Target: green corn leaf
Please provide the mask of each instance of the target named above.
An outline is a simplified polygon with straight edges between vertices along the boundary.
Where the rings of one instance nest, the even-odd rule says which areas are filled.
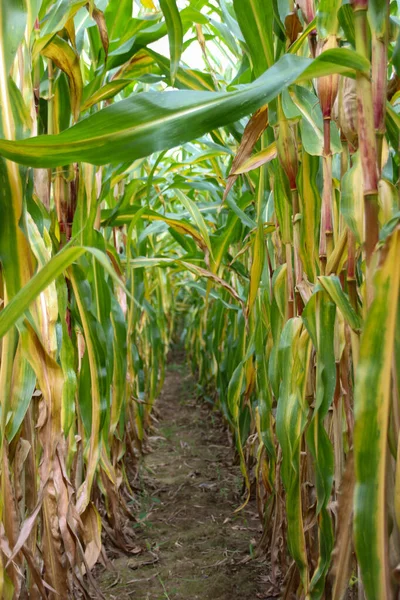
[[[75,417],[75,397],[77,389],[77,375],[75,371],[75,349],[70,334],[66,320],[65,315],[67,315],[68,305],[68,293],[67,284],[64,277],[60,276],[56,281],[57,294],[59,314],[62,316],[61,320],[61,331],[62,338],[60,354],[60,361],[64,376],[64,381],[62,401],[62,408],[61,421],[63,432],[67,435],[74,423]]]
[[[47,14],[40,32],[42,37],[45,36],[49,36],[62,30],[65,26],[68,20],[75,16],[79,9],[86,5],[85,0],[61,0],[63,1],[53,3]],[[39,14],[40,19],[42,20],[44,16],[43,14]]]
[[[204,277],[213,281],[229,292],[232,297],[244,307],[242,299],[231,285],[221,278],[216,275],[212,272],[197,265],[184,260],[179,259],[151,257],[138,257],[130,261],[130,264],[133,269],[137,269],[150,267],[174,265],[181,266],[187,269],[200,277]]]
[[[246,208],[252,199],[249,195],[245,201],[241,200],[240,202],[236,202],[228,195],[225,200],[226,203],[236,216],[239,218],[243,225],[251,229],[252,230],[256,228],[257,224],[248,214],[244,212],[243,208]],[[244,205],[242,208],[242,203]]]
[[[290,53],[296,54],[301,48],[312,32],[315,28],[316,24],[316,17],[314,17],[303,31],[299,36],[296,41],[292,43],[288,51]]]
[[[241,469],[245,482],[247,490],[247,496],[245,502],[234,512],[237,512],[246,506],[250,497],[250,483],[245,460],[241,435],[240,417],[243,412],[241,409],[241,402],[243,394],[245,382],[245,361],[240,361],[238,365],[235,369],[229,382],[227,397],[228,405],[236,431],[236,446],[239,454]],[[245,349],[244,345],[246,340],[244,329],[243,330],[240,342],[240,349],[243,350],[243,356],[245,353]]]
[[[361,337],[359,361],[357,371],[355,391],[355,416],[354,447],[356,482],[354,506],[355,516],[355,545],[367,598],[387,598],[391,597],[389,553],[387,538],[387,509],[385,503],[389,414],[391,399],[391,368],[393,356],[395,329],[399,298],[400,264],[398,259],[400,250],[400,232],[398,228],[389,240],[387,246],[387,253],[375,276],[374,289],[374,298],[368,312],[363,333]]]
[[[6,434],[8,442],[12,441],[18,432],[26,415],[36,384],[36,374],[30,365],[28,360],[22,356],[20,347],[15,356],[12,379],[13,383],[10,402],[10,418],[7,424]]]
[[[86,252],[92,253],[100,263],[115,280],[119,285],[123,285],[106,256],[96,248],[92,248],[79,246],[67,246],[56,255],[41,269],[33,276],[30,280],[14,297],[7,305],[0,314],[0,338],[6,333],[26,311],[35,298],[73,263]]]
[[[389,2],[378,0],[369,0],[368,5],[368,13],[369,21],[373,34],[379,38],[383,38],[388,24],[389,6]]]
[[[160,7],[164,15],[166,22],[168,33],[170,51],[171,65],[170,64],[171,82],[173,86],[182,53],[183,37],[183,29],[180,15],[177,7],[176,0],[160,0]]]
[[[265,240],[263,216],[263,207],[265,192],[265,188],[264,169],[260,169],[258,186],[256,191],[257,195],[257,203],[258,223],[252,246],[252,263],[250,271],[250,281],[248,297],[247,313],[250,314],[255,303],[260,285],[263,270],[265,261]]]
[[[304,152],[302,154],[302,168],[300,172],[299,183],[300,194],[302,203],[302,217],[300,225],[300,254],[304,269],[310,281],[315,281],[316,273],[316,267],[319,261],[318,252],[318,235],[321,211],[321,198],[317,183],[317,178],[319,166],[319,159]]]
[[[361,330],[362,320],[358,314],[356,313],[349,300],[347,295],[343,291],[340,280],[337,276],[320,276],[318,279],[319,282],[339,309],[350,326],[354,331],[358,332]]]
[[[121,415],[125,401],[126,378],[127,370],[127,328],[123,312],[119,304],[114,296],[112,296],[112,310],[111,319],[114,332],[113,339],[114,367],[112,385],[111,409],[109,435],[109,439],[111,439],[120,421]]]
[[[8,74],[12,66],[18,47],[22,40],[24,35],[27,19],[26,3],[22,0],[1,0],[0,7],[0,24],[2,52],[5,61],[4,68],[4,72]],[[6,80],[2,80],[2,85],[6,85]]]
[[[249,315],[256,300],[260,284],[265,258],[265,241],[263,224],[260,222],[257,228],[252,247],[252,262],[250,274],[250,282],[247,311]]]
[[[109,373],[107,367],[107,357],[106,338],[92,311],[92,300],[90,287],[81,269],[74,265],[70,271],[70,278],[85,340],[87,356],[87,364],[90,374],[90,386],[86,386],[86,394],[80,387],[80,402],[85,405],[81,409],[89,415],[87,422],[87,436],[89,440],[89,453],[86,476],[85,480],[77,492],[77,506],[80,513],[84,512],[90,500],[90,494],[100,456],[100,450],[101,442],[100,435],[110,403],[109,391],[110,387]]]
[[[331,495],[334,471],[334,460],[332,444],[324,426],[324,420],[333,400],[336,382],[336,369],[334,345],[334,330],[336,307],[325,292],[316,292],[305,307],[302,317],[317,352],[316,393],[314,412],[306,434],[307,444],[314,459],[317,497],[317,514],[319,518],[319,560],[310,583],[311,598],[316,600],[322,597],[325,585],[325,580],[330,564],[334,541],[332,522],[327,507]]]
[[[108,83],[101,88],[87,99],[83,104],[81,110],[86,110],[93,106],[93,105],[105,100],[112,98],[121,91],[128,85],[131,83],[131,79],[117,79]]]
[[[234,0],[233,4],[238,20],[238,22],[248,46],[253,64],[256,77],[259,76],[272,66],[274,59],[273,20],[273,7],[272,2],[265,3],[261,0]]]
[[[364,203],[362,187],[358,183],[361,179],[362,168],[359,151],[353,157],[353,164],[350,170],[345,173],[342,180],[341,212],[347,224],[356,237],[357,241],[361,244],[364,240]]]
[[[342,3],[341,0],[320,0],[318,7],[316,23],[319,35],[323,38],[326,38],[330,35],[336,35],[338,27],[338,22],[337,13]]]
[[[247,224],[246,217],[250,222],[251,230],[257,226],[255,222],[247,217],[243,210],[251,203],[252,199],[250,193],[248,196],[244,195],[237,204],[232,199],[232,206],[230,203],[230,197],[227,198],[227,204],[233,209],[229,213],[225,226],[218,233],[218,235],[212,238],[214,262],[214,270],[217,272],[226,253],[229,247],[235,240],[240,229],[239,219],[243,221],[242,217],[244,216],[245,220],[245,224]]]
[[[156,21],[144,19],[126,19],[127,26],[123,28],[124,32],[121,38],[111,45],[111,51],[108,57],[107,64],[107,71],[120,66],[124,69],[131,62],[135,62],[137,53],[150,44],[162,38],[169,33],[166,21]],[[197,17],[198,13],[193,14],[193,11],[189,6],[180,12],[179,15],[182,26],[183,34],[192,28],[194,21]],[[108,28],[114,30],[112,20]],[[126,2],[120,2],[121,6]],[[111,33],[109,39],[113,39]],[[106,8],[105,14],[109,13]],[[179,43],[175,48],[179,48]],[[201,20],[203,22],[204,16]],[[110,19],[106,21],[109,23]]]
[[[37,137],[18,142],[0,139],[0,154],[12,160],[35,167],[55,167],[78,161],[100,164],[136,159],[180,144],[235,121],[259,108],[274,98],[286,87],[300,78],[307,79],[333,72],[348,73],[354,70],[366,71],[369,67],[368,62],[354,52],[343,48],[325,52],[315,60],[285,55],[255,82],[233,92],[166,92],[162,94],[150,92],[137,95],[106,108],[58,135]]]
[[[196,203],[190,200],[187,196],[177,189],[176,192],[177,197],[189,213],[198,229],[199,230],[209,252],[212,257],[212,248],[207,227],[204,219]]]
[[[104,12],[109,37],[112,42],[123,39],[126,32],[132,24],[132,0],[109,0],[106,8]]]
[[[301,122],[301,137],[305,151],[309,154],[323,156],[324,137],[323,132],[323,119],[321,109],[316,95],[302,86],[293,86],[290,96],[303,118]],[[337,128],[332,121],[330,125],[331,131],[331,149],[332,153],[338,153],[342,151],[342,148]]]
[[[355,38],[354,15],[353,7],[349,4],[343,4],[340,8],[338,12],[338,20],[340,25],[343,29],[345,33],[347,39],[354,48],[355,46]]]
[[[302,438],[307,422],[308,407],[305,400],[306,375],[308,370],[311,353],[311,340],[304,328],[300,317],[288,321],[283,329],[279,344],[279,362],[281,366],[282,381],[280,388],[276,418],[277,422],[277,434],[282,450],[282,477],[286,492],[286,506],[288,522],[288,542],[289,550],[299,569],[302,583],[304,590],[308,592],[309,584],[309,572],[304,531],[301,486],[301,454]],[[289,370],[286,365],[292,365]]]
[[[256,303],[255,349],[256,371],[258,394],[258,409],[260,420],[259,429],[260,427],[260,436],[270,458],[274,463],[276,456],[276,452],[274,443],[272,410],[273,402],[271,388],[268,376],[268,357],[266,353],[266,345],[269,333],[264,323],[263,314],[263,303],[266,300],[260,295]]]
[[[274,205],[281,232],[282,241],[285,245],[291,243],[292,233],[292,209],[290,199],[290,191],[288,183],[281,165],[277,161],[276,170],[276,174],[274,182]]]
[[[190,235],[203,251],[210,251],[211,247],[207,229],[199,211],[196,205],[191,207],[200,219],[199,222],[203,230],[200,231],[185,219],[176,219],[169,216],[165,216],[149,209],[144,208],[139,210],[135,207],[123,207],[111,211],[107,210],[102,212],[103,220],[104,224],[116,225],[129,224],[137,215],[140,211],[140,216],[151,221],[160,221],[165,223],[179,233],[186,235]],[[185,197],[185,201],[188,207],[192,204]],[[205,233],[206,238],[202,237]]]

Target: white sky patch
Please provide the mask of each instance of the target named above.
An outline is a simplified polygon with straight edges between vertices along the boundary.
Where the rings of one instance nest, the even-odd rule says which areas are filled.
[[[204,66],[205,67],[201,49],[199,44],[195,41],[182,53],[182,61],[190,67],[195,69],[204,70]],[[158,53],[169,58],[170,57],[168,37],[166,36],[159,40],[149,45],[148,47]]]

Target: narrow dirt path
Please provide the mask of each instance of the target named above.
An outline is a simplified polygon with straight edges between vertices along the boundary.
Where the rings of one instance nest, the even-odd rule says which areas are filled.
[[[138,554],[111,560],[116,571],[104,570],[97,578],[106,599],[162,600],[253,600],[263,598],[261,581],[266,568],[265,563],[250,559],[253,548],[260,536],[261,530],[254,503],[237,515],[233,510],[239,506],[242,481],[239,467],[232,465],[232,450],[219,416],[195,400],[195,385],[185,366],[180,362],[169,365],[163,392],[157,404],[159,419],[156,433],[149,439],[152,450],[142,461],[139,478],[139,520],[136,525]]]

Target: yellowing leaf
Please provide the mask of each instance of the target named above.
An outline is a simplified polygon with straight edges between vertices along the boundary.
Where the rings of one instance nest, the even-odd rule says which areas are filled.
[[[41,49],[40,53],[47,58],[53,61],[55,65],[65,72],[68,77],[70,89],[71,105],[74,118],[76,121],[79,116],[83,85],[82,77],[80,67],[79,57],[75,50],[63,39],[56,35],[51,40],[45,47]]]
[[[397,228],[382,251],[382,260],[374,279],[374,298],[368,312],[360,344],[360,351],[355,390],[355,412],[354,451],[356,482],[354,505],[355,517],[355,545],[367,598],[391,598],[390,577],[389,548],[387,536],[386,473],[388,457],[388,432],[392,382],[391,372],[399,297],[400,277],[400,229]]]

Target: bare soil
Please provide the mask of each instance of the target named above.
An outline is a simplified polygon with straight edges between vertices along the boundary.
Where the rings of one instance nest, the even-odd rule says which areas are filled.
[[[243,511],[234,514],[241,502],[242,479],[239,467],[232,464],[233,450],[219,415],[203,402],[196,400],[195,383],[179,356],[169,366],[163,392],[157,404],[158,422],[149,440],[152,451],[143,458],[137,482],[138,490],[137,520],[134,526],[138,542],[134,554],[116,556],[111,561],[112,569],[99,568],[96,579],[101,590],[107,599],[163,600],[253,600],[266,597],[262,589],[267,567],[265,561],[254,558],[255,546],[261,535],[261,529],[254,503],[250,503]]]

